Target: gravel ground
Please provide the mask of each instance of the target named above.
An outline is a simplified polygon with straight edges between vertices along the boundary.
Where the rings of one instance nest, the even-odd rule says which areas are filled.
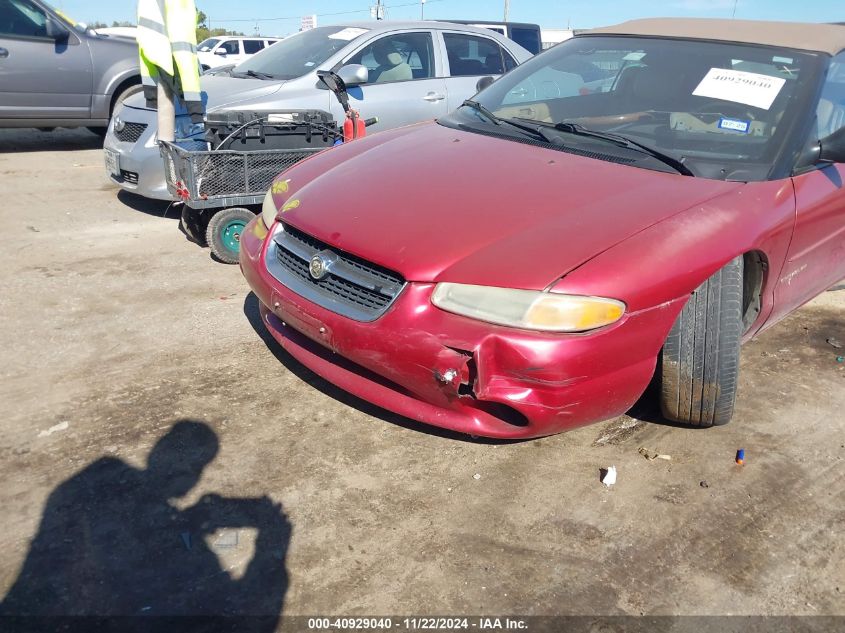
[[[348,396],[304,369],[271,342],[261,326],[255,301],[236,267],[218,264],[179,231],[175,209],[120,193],[106,181],[98,139],[86,131],[41,132],[0,130],[0,233],[9,258],[0,277],[0,311],[5,342],[0,377],[0,395],[7,408],[0,424],[0,506],[0,595],[12,588],[6,603],[47,595],[54,613],[143,613],[388,614],[659,615],[663,614],[844,615],[845,365],[827,339],[845,340],[845,286],[827,293],[744,347],[737,415],[729,426],[699,432],[660,424],[646,412],[541,440],[512,443],[476,441],[412,423]],[[599,481],[599,468],[617,467],[618,483],[608,490]],[[670,460],[644,458],[639,448],[672,456]],[[745,466],[733,463],[738,448],[746,450]]]

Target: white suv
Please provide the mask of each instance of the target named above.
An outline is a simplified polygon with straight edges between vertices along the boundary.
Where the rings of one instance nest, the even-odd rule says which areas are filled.
[[[237,64],[277,42],[281,38],[257,37],[236,37],[221,36],[206,39],[197,46],[199,62],[203,71],[223,65]]]

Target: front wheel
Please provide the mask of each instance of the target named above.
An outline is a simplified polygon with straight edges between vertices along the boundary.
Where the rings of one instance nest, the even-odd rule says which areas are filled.
[[[743,256],[730,262],[695,290],[673,326],[662,350],[661,410],[665,418],[695,427],[707,427],[729,423],[733,414],[738,381],[740,343],[742,334],[743,278]]]
[[[114,114],[128,97],[143,91],[143,86],[140,84],[133,84],[124,89],[114,97],[111,107],[110,115],[114,115]]]
[[[248,209],[235,207],[226,209],[215,214],[211,219],[208,225],[206,235],[208,244],[213,254],[223,263],[234,264],[238,263],[241,236],[248,223],[254,219],[255,214]]]
[[[141,84],[132,84],[114,96],[109,113],[110,119],[127,98],[135,94],[142,92],[143,88]],[[87,129],[96,135],[105,138],[108,128],[106,127],[88,127]]]

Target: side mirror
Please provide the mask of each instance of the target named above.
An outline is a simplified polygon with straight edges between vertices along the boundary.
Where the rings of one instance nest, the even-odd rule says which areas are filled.
[[[820,141],[819,146],[818,160],[824,162],[845,163],[845,126]]]
[[[46,23],[46,33],[48,38],[53,40],[57,43],[61,44],[69,41],[69,33],[66,28],[52,19],[48,19]]]
[[[221,47],[221,48],[216,49],[214,52],[215,55],[220,55],[218,56],[226,57],[228,53],[227,54],[227,50]]]
[[[368,83],[369,79],[369,76],[367,67],[359,64],[349,64],[340,68],[336,73],[343,83],[348,88]]]
[[[489,86],[496,80],[491,76],[486,76],[481,78],[477,81],[476,88],[476,92],[480,92],[485,89]]]

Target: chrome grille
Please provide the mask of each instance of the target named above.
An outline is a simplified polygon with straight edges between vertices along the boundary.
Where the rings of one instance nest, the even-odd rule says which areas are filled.
[[[332,247],[286,224],[274,237],[267,254],[267,266],[270,273],[283,284],[294,292],[323,307],[358,321],[368,322],[376,319],[386,311],[404,288],[405,282],[402,277],[393,272]],[[309,272],[311,258],[318,254],[324,255],[332,259],[327,275],[320,279],[315,279]]]
[[[133,143],[137,142],[148,126],[142,123],[134,123],[126,122],[122,130],[120,132],[115,131],[115,136],[119,141]]]

